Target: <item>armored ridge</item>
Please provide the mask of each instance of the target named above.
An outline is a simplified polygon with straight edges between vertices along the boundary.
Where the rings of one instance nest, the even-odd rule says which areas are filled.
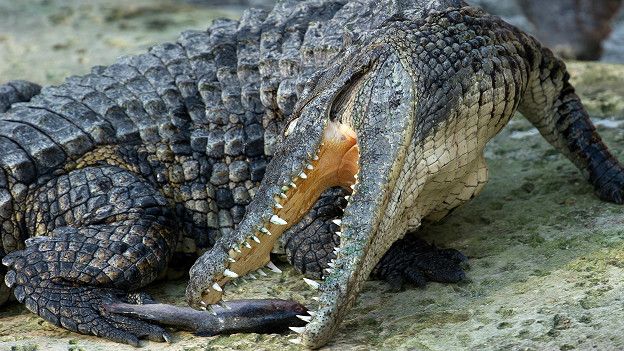
[[[14,103],[29,101],[34,95],[38,95],[41,89],[39,85],[26,81],[16,80],[0,85],[0,113],[7,111]]]

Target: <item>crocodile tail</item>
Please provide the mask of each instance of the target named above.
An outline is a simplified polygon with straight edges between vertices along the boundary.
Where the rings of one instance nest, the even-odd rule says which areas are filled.
[[[581,100],[577,95],[574,88],[570,82],[570,76],[563,61],[553,55],[550,49],[544,48],[532,38],[527,45],[532,45],[530,59],[527,66],[532,69],[529,73],[530,79],[519,110],[539,131],[542,136],[559,151],[574,163],[586,176],[588,180],[594,187],[599,197],[605,200],[624,204],[623,188],[624,184],[624,168],[612,154],[602,140]]]
[[[5,112],[15,103],[30,101],[33,96],[39,94],[41,88],[38,84],[22,80],[14,80],[1,85],[0,86],[0,113]]]

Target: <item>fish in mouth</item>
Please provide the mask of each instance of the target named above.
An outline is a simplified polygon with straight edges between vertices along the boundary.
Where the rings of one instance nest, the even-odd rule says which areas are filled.
[[[333,220],[339,228],[340,245],[333,250],[336,256],[330,263],[322,282],[304,278],[309,285],[320,292],[312,318],[304,316],[308,326],[292,329],[302,333],[303,340],[295,339],[310,346],[320,346],[328,340],[343,315],[354,302],[362,282],[366,280],[379,259],[393,243],[405,233],[405,229],[386,212],[393,196],[394,183],[399,177],[413,129],[410,125],[414,105],[414,91],[410,76],[397,55],[383,47],[376,47],[362,55],[352,52],[349,67],[336,66],[325,73],[325,77],[332,77],[331,81],[319,79],[324,88],[310,84],[285,130],[281,147],[268,166],[264,179],[237,230],[231,235],[222,237],[213,249],[200,258],[192,268],[187,297],[192,306],[206,306],[221,302],[225,285],[232,279],[249,274],[265,266],[276,269],[270,261],[270,254],[279,237],[306,214],[325,190],[338,186],[348,189],[347,204],[342,219]]]
[[[308,212],[324,190],[339,185],[350,192],[342,218],[335,221],[341,243],[334,249],[335,257],[321,281],[304,280],[320,294],[308,307],[310,316],[302,316],[306,326],[290,328],[300,335],[292,341],[316,349],[329,341],[350,307],[354,304],[363,283],[392,244],[420,225],[422,220],[437,220],[478,194],[487,181],[488,173],[483,152],[486,145],[507,123],[517,109],[528,117],[549,141],[587,173],[601,198],[620,203],[622,185],[616,182],[600,183],[605,167],[600,167],[603,161],[619,165],[608,151],[591,153],[591,149],[606,150],[568,80],[564,65],[532,38],[500,20],[475,9],[465,7],[430,13],[427,18],[396,17],[346,50],[340,60],[313,79],[306,87],[286,128],[279,148],[268,166],[263,180],[237,229],[219,240],[211,250],[199,258],[191,270],[186,296],[190,306],[204,307],[221,302],[224,286],[231,280],[270,264],[269,255],[279,236],[296,223]]]

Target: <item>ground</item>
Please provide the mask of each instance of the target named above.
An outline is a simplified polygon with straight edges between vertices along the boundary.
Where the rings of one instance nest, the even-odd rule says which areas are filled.
[[[427,226],[421,233],[440,246],[460,249],[470,257],[469,282],[458,285],[431,284],[425,289],[410,288],[400,293],[389,292],[383,282],[370,282],[327,350],[405,349],[428,350],[573,350],[615,350],[624,348],[624,215],[624,207],[600,202],[571,163],[555,152],[524,119],[518,116],[488,147],[486,154],[490,168],[491,180],[481,195],[439,224]],[[234,9],[213,10],[196,8],[167,1],[109,1],[103,6],[94,1],[0,1],[0,80],[27,78],[44,84],[57,83],[66,75],[85,73],[91,65],[111,63],[116,56],[143,51],[150,43],[174,39],[178,32],[187,28],[205,28],[215,15],[236,16]],[[620,159],[624,157],[624,66],[593,63],[569,63],[573,80],[608,144]],[[55,327],[17,305],[0,308],[0,350],[130,350],[134,348],[91,337],[78,335]],[[176,333],[172,345],[145,342],[145,350],[286,350],[297,348],[288,342],[289,335],[242,335],[199,338],[187,333]],[[228,298],[253,297],[279,297],[305,301],[312,295],[299,275],[285,265],[281,265],[285,272],[229,288]],[[147,290],[162,302],[182,304],[185,280],[154,284]]]

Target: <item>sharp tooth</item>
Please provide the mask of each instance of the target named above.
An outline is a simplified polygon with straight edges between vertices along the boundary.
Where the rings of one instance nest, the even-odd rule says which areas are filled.
[[[299,176],[299,177],[303,179],[307,179],[307,175],[303,172],[301,172]]]
[[[290,182],[289,184],[291,188],[296,189],[297,187],[295,183],[294,182]]]
[[[311,299],[318,302],[319,301],[319,297],[312,297]]]
[[[260,229],[261,232],[266,235],[270,235],[268,236],[272,235],[270,231],[266,228],[264,227]]]
[[[306,167],[306,169],[311,170],[315,169],[314,168],[311,164],[307,164]]]
[[[283,209],[283,206],[281,204],[277,203],[276,204],[275,202],[274,207],[278,209]]]
[[[267,275],[262,269],[258,269],[257,271],[259,275],[260,275],[264,277],[268,276]]]
[[[299,338],[295,338],[293,339],[289,339],[289,343],[290,342],[294,344],[301,345],[302,343],[302,342]]]
[[[200,309],[204,311],[207,311],[207,307],[205,306],[200,306]]]
[[[337,254],[340,252],[340,248],[336,247],[335,247],[333,251],[336,255]]]
[[[219,292],[222,292],[223,291],[221,287],[220,287],[218,283],[214,283],[212,286],[213,289]]]
[[[319,283],[313,280],[307,278],[303,278],[304,282],[305,282],[309,285],[314,289],[319,289],[320,285]]]
[[[355,190],[355,184],[353,184],[349,187],[354,190]]]
[[[325,271],[330,274],[334,272],[333,271],[331,268],[325,268]]]
[[[168,334],[167,333],[163,333],[162,336],[166,343],[171,343],[171,340]]]
[[[278,225],[285,225],[288,223],[277,215],[273,215],[270,220],[271,223]]]
[[[306,322],[310,322],[312,318],[312,316],[296,315],[296,317]]]
[[[234,263],[237,261],[231,257],[228,257],[228,261],[232,263]]]
[[[295,332],[300,334],[304,332],[305,331],[305,327],[289,327],[289,329]]]
[[[317,156],[316,154],[313,158],[313,160],[316,160],[314,161],[319,160],[318,154]]]
[[[285,195],[283,192],[279,194],[279,197],[283,199],[287,199],[286,193]]]
[[[200,301],[200,305],[202,306],[206,306],[207,305],[205,301]]]
[[[250,249],[252,248],[250,244],[246,241],[245,240],[244,245],[245,247],[249,249]]]
[[[272,271],[276,273],[282,273],[282,272],[273,262],[269,261],[269,263],[267,265],[268,268]]]
[[[344,196],[345,200],[349,201],[350,200],[350,196],[346,195],[348,196]]]
[[[261,243],[260,239],[254,235],[253,237],[252,235],[252,240],[253,240],[258,243]]]
[[[340,237],[342,237],[342,232],[340,231],[338,231],[334,233],[336,234],[336,235]]]
[[[328,266],[332,268],[336,267],[335,266],[335,263],[333,262],[328,262]]]
[[[258,278],[256,276],[252,274],[248,274],[249,277],[255,280]]]
[[[223,308],[225,309],[229,309],[228,310],[232,308],[228,306],[225,302],[221,300],[221,301],[218,302],[218,305]]]
[[[234,246],[233,250],[238,253],[241,253],[241,251],[239,247],[240,246]]]
[[[236,273],[228,269],[225,269],[223,273],[226,277],[235,278],[239,277],[240,276]]]
[[[281,188],[282,192],[285,192],[289,190],[289,187],[287,186],[282,186]]]
[[[312,311],[307,311],[308,314],[313,317],[316,315],[316,312]]]
[[[342,221],[340,220],[342,219],[336,219],[332,220],[333,223],[339,226],[341,226]]]

